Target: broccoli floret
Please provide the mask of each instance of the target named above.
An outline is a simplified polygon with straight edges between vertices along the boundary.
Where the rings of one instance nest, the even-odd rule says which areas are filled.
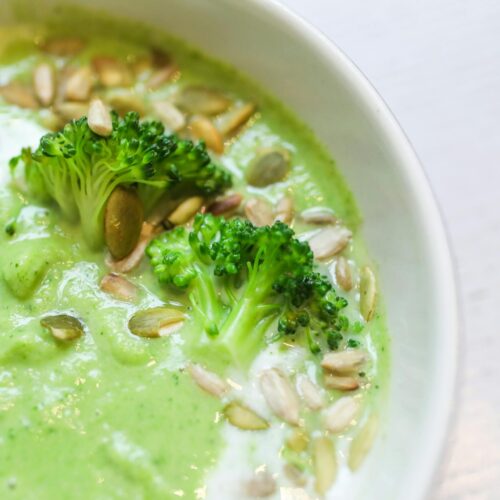
[[[264,227],[255,227],[248,221],[240,219],[227,220],[208,214],[195,216],[192,232],[182,228],[163,234],[151,242],[146,252],[151,259],[154,272],[160,282],[184,291],[188,294],[194,314],[194,321],[198,323],[193,344],[204,348],[213,347],[217,353],[245,367],[254,358],[266,341],[276,340],[285,336],[306,341],[314,354],[331,347],[332,339],[348,327],[348,320],[340,313],[348,302],[337,295],[329,281],[314,269],[313,254],[308,244],[297,239],[292,229],[280,222]]]
[[[72,222],[81,221],[84,236],[91,248],[99,248],[103,242],[103,219],[106,202],[116,186],[136,187],[147,213],[166,192],[175,196],[198,193],[205,195],[218,194],[232,183],[229,174],[211,162],[204,143],[194,144],[188,140],[182,140],[174,135],[166,135],[162,123],[155,121],[140,122],[138,113],[130,112],[122,120],[116,113],[112,113],[113,131],[109,137],[102,137],[91,131],[85,117],[68,123],[60,132],[49,133],[42,137],[38,148],[34,151],[25,148],[19,156],[11,160],[12,169],[21,161],[25,166],[25,177],[31,194],[46,201],[53,200],[58,204],[65,217]]]

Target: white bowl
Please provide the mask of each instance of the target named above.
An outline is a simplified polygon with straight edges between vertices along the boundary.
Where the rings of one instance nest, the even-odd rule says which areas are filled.
[[[380,97],[360,72],[337,47],[295,15],[276,3],[264,0],[143,0],[139,2],[118,0],[77,0],[80,4],[93,6],[150,23],[192,43],[207,53],[234,65],[280,99],[311,127],[327,147],[352,188],[365,219],[364,234],[371,254],[378,263],[382,292],[387,308],[392,347],[392,371],[388,406],[380,437],[359,473],[359,480],[343,499],[384,500],[396,498],[407,500],[423,499],[428,496],[440,462],[453,408],[457,362],[457,301],[451,258],[439,212],[419,162],[400,127]]]

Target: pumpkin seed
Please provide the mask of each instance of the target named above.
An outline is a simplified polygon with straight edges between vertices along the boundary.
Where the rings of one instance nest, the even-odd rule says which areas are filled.
[[[295,425],[299,423],[299,403],[297,395],[285,374],[277,369],[267,369],[262,372],[260,378],[260,383],[263,394],[269,406],[276,416],[289,423]]]
[[[367,357],[366,353],[360,350],[352,349],[347,349],[347,350],[335,352],[330,352],[325,355],[322,360],[321,365],[324,369],[339,374],[349,374],[356,371],[367,361]]]
[[[98,135],[104,137],[111,135],[113,128],[111,116],[108,110],[104,104],[100,99],[93,99],[89,105],[88,114],[88,125],[91,130]]]
[[[84,66],[77,69],[69,75],[64,85],[64,92],[65,98],[71,101],[88,101],[93,85],[94,74],[89,66]]]
[[[237,193],[233,193],[223,198],[216,199],[213,203],[209,205],[207,211],[215,215],[228,215],[235,211],[240,205],[243,198],[241,194]]]
[[[100,83],[105,87],[112,87],[127,86],[132,84],[132,76],[130,70],[125,63],[113,57],[105,56],[99,56],[92,59],[92,66],[96,72]]]
[[[12,82],[0,87],[0,94],[7,103],[22,107],[20,108],[34,109],[38,108],[38,103],[30,87],[16,82]]]
[[[246,175],[247,182],[251,185],[257,187],[264,187],[282,181],[287,175],[290,169],[290,154],[286,150],[279,148],[266,148],[260,150],[250,165]]]
[[[314,254],[315,258],[319,260],[326,260],[341,252],[347,245],[353,234],[346,228],[342,226],[328,226],[315,233],[309,240],[309,245]]]
[[[353,286],[353,281],[351,268],[348,261],[345,257],[341,256],[337,258],[337,259],[334,265],[335,267],[335,278],[338,285],[345,291],[350,291]]]
[[[332,485],[334,483],[337,473],[337,460],[334,446],[331,440],[326,437],[320,437],[315,440],[314,445],[313,457],[315,476],[315,489],[320,495],[324,495]]]
[[[217,90],[212,89],[202,86],[197,85],[195,86],[187,86],[183,88],[175,95],[174,102],[179,108],[190,114],[215,115],[219,114],[227,110],[231,103],[231,101]]]
[[[266,471],[260,470],[254,474],[253,478],[247,481],[245,485],[245,490],[248,495],[255,498],[263,498],[268,497],[274,494],[276,490],[276,482],[270,473]]]
[[[231,424],[243,430],[264,430],[270,427],[269,426],[268,422],[253,411],[247,407],[237,402],[231,402],[223,410],[225,416]]]
[[[203,198],[198,196],[194,196],[187,199],[182,202],[178,206],[168,217],[169,222],[175,225],[181,225],[187,223],[199,210],[203,204]]]
[[[263,199],[259,198],[250,198],[246,203],[244,207],[245,215],[254,225],[259,227],[263,226],[272,225],[274,221],[274,215],[273,210],[269,203]]]
[[[174,64],[170,64],[155,70],[148,79],[147,86],[150,90],[155,90],[174,78],[178,71],[178,67]]]
[[[294,206],[293,199],[287,195],[281,198],[276,207],[275,214],[275,221],[279,221],[289,225],[292,222],[294,213]]]
[[[82,323],[75,317],[65,314],[57,314],[59,315],[54,315],[43,317],[40,321],[41,326],[48,329],[54,338],[61,341],[69,341],[74,340],[80,337],[84,334],[84,328]]]
[[[339,433],[346,430],[350,426],[353,424],[360,408],[360,400],[351,396],[347,396],[339,399],[325,411],[324,418],[324,422],[326,429],[333,433]]]
[[[378,416],[372,415],[359,431],[352,441],[349,451],[348,461],[348,465],[351,470],[355,471],[359,468],[367,454],[372,447],[378,430]]]
[[[301,212],[301,219],[305,222],[309,224],[324,224],[333,225],[337,224],[338,220],[331,209],[324,207],[312,207]]]
[[[286,441],[287,447],[293,451],[299,453],[307,449],[309,442],[309,438],[307,434],[303,430],[296,428],[294,428],[290,437]]]
[[[47,63],[41,63],[34,69],[33,82],[35,94],[41,105],[47,107],[54,101],[56,85],[55,80],[55,73],[53,67]]]
[[[309,409],[313,410],[317,410],[321,409],[324,405],[323,397],[321,393],[319,388],[312,382],[308,376],[302,375],[299,379],[298,384],[299,392]]]
[[[207,147],[218,154],[222,154],[224,150],[224,143],[221,135],[212,122],[212,121],[205,117],[197,115],[190,120],[190,128],[192,135],[196,138],[205,142]]]
[[[106,99],[111,108],[115,110],[120,116],[123,116],[130,111],[134,111],[143,117],[146,113],[146,108],[143,99],[136,94],[132,92],[114,92],[107,95]]]
[[[239,131],[239,129],[245,125],[256,111],[256,106],[250,103],[246,103],[235,107],[220,117],[218,121],[218,131],[225,137],[230,137]]]
[[[229,386],[223,379],[213,372],[207,370],[201,366],[196,364],[189,364],[188,370],[195,383],[203,390],[210,394],[220,398],[229,391]]]
[[[42,50],[51,54],[63,57],[74,55],[81,51],[85,45],[85,43],[82,39],[75,37],[59,37],[57,38],[52,38],[44,41],[41,45]]]
[[[324,378],[324,385],[329,389],[344,391],[350,391],[355,390],[359,388],[359,381],[355,378],[351,376],[341,376],[330,374],[326,374]]]
[[[66,121],[75,120],[87,115],[88,111],[88,105],[83,103],[67,102],[61,102],[56,105],[54,109],[57,114]]]
[[[172,131],[176,132],[184,128],[186,124],[186,119],[184,115],[178,108],[168,101],[154,101],[152,105],[154,111],[160,120],[166,127]]]
[[[115,260],[109,256],[106,257],[105,262],[108,267],[115,272],[126,273],[130,271],[139,265],[143,258],[146,247],[154,236],[155,232],[155,226],[145,221],[142,225],[141,231],[138,243],[131,253],[121,260]]]
[[[142,203],[137,194],[134,190],[117,187],[112,193],[107,202],[104,219],[104,234],[106,244],[113,258],[118,260],[122,259],[131,253],[138,243],[144,218],[144,213]]]
[[[156,338],[171,333],[170,327],[181,327],[184,321],[185,317],[179,310],[162,306],[152,308],[136,312],[129,320],[128,326],[131,333],[140,337],[151,338]]]
[[[362,268],[360,275],[360,310],[362,315],[366,321],[370,321],[373,317],[375,311],[377,291],[376,284],[376,279],[374,274],[370,267],[366,266]]]
[[[101,281],[100,286],[101,290],[120,300],[127,301],[134,301],[137,297],[137,287],[127,279],[115,273],[106,274]]]

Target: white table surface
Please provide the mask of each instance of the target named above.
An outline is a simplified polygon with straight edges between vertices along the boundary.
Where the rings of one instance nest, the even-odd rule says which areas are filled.
[[[281,0],[337,43],[368,77],[384,98],[404,128],[420,157],[442,209],[456,259],[461,292],[464,327],[462,349],[460,396],[456,427],[450,442],[449,460],[443,466],[440,485],[431,500],[500,500],[500,1],[494,0]]]

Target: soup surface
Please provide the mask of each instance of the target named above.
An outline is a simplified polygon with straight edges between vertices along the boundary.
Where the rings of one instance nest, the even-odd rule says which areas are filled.
[[[387,383],[388,339],[373,267],[360,238],[361,219],[351,195],[332,160],[306,127],[276,101],[237,72],[164,35],[139,26],[80,11],[63,11],[43,24],[21,23],[0,28],[0,439],[0,497],[24,499],[77,498],[285,498],[293,492],[316,497],[347,487],[374,439]],[[111,258],[104,248],[90,249],[80,223],[67,220],[57,203],[39,200],[26,185],[22,164],[11,171],[8,161],[26,147],[36,148],[42,136],[87,113],[92,98],[121,113],[137,111],[143,120],[160,120],[169,134],[206,143],[212,161],[232,175],[232,187],[215,195],[178,196],[152,208],[145,216],[152,237],[169,238],[174,225],[190,230],[195,212],[212,212],[231,221],[240,217],[259,227],[279,220],[292,227],[300,241],[308,241],[315,254],[315,270],[326,277],[336,297],[348,299],[334,332],[318,331],[319,341],[302,333],[278,335],[278,316],[270,315],[255,355],[247,353],[244,341],[235,356],[211,348],[209,334],[202,343],[190,293],[159,283],[148,256],[133,262]],[[175,316],[145,332],[132,326],[155,312]],[[235,322],[249,339],[259,328],[243,315]],[[56,324],[62,314],[70,324]]]

